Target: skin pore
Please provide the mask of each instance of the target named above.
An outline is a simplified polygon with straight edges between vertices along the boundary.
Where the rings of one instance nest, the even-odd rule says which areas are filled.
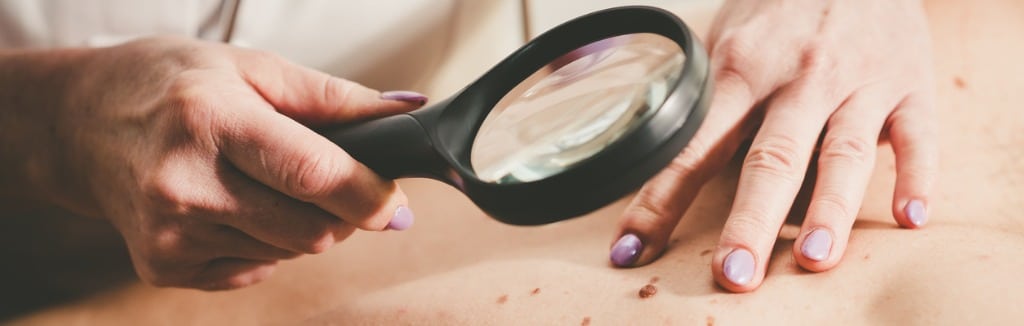
[[[275,277],[259,285],[235,291],[214,293],[155,288],[133,282],[18,318],[14,324],[91,322],[140,324],[157,319],[177,323],[290,323],[303,319],[318,324],[398,323],[589,324],[751,324],[767,320],[778,323],[911,324],[995,324],[1024,319],[1016,305],[1024,299],[1024,284],[1017,275],[1024,267],[1024,224],[1021,215],[1024,173],[1021,169],[1024,121],[1015,118],[1018,104],[1024,101],[1020,83],[1007,76],[1024,75],[1018,60],[1024,56],[1024,45],[1009,40],[1021,39],[1024,9],[1016,0],[991,3],[936,1],[928,4],[936,61],[941,152],[940,178],[932,191],[930,224],[918,231],[901,229],[893,222],[891,204],[895,162],[888,145],[882,146],[841,265],[822,274],[803,271],[793,256],[793,243],[800,233],[798,223],[784,226],[771,254],[764,282],[755,292],[731,295],[714,283],[710,266],[739,178],[738,158],[707,184],[667,241],[668,249],[658,260],[640,268],[614,269],[607,262],[607,246],[628,198],[586,217],[544,227],[524,228],[501,225],[486,217],[459,193],[433,181],[405,180],[399,182],[417,213],[417,225],[403,233],[358,233],[325,254],[280,263]],[[637,292],[657,276],[657,295],[641,300]],[[38,270],[75,270],[77,266],[55,259]],[[19,243],[6,237],[6,249]],[[50,234],[59,239],[60,229]]]

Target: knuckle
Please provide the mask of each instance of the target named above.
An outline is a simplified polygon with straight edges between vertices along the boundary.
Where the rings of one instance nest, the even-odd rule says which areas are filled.
[[[759,142],[751,147],[743,164],[743,170],[758,173],[762,173],[783,178],[785,180],[797,183],[802,165],[796,150],[796,141],[788,136],[778,135],[769,138]]]
[[[717,66],[722,69],[741,72],[746,71],[755,66],[757,62],[755,46],[754,42],[755,38],[748,37],[747,34],[742,32],[728,32],[721,37],[716,43],[712,51],[712,57],[718,62]]]
[[[170,109],[171,114],[175,115],[183,135],[187,139],[208,138],[214,135],[212,131],[217,118],[217,110],[216,98],[203,88],[198,76],[188,73],[183,73],[175,77],[167,92],[165,105]]]
[[[700,139],[694,138],[687,146],[680,155],[676,156],[669,164],[665,169],[679,178],[692,177],[702,178],[703,174],[701,168],[701,164],[706,157],[707,151]]]
[[[831,75],[836,68],[838,63],[838,58],[833,52],[834,47],[829,41],[818,39],[811,42],[803,48],[800,54],[800,60],[798,68],[804,75],[814,76]]]
[[[150,257],[170,257],[177,256],[185,252],[186,242],[183,232],[178,227],[170,226],[164,226],[157,229],[153,237],[152,246],[149,251]]]
[[[348,179],[348,169],[339,167],[339,163],[328,156],[314,153],[298,155],[290,159],[290,163],[286,163],[290,172],[285,174],[285,186],[296,199],[309,202],[329,195],[334,189],[335,184]]]
[[[819,162],[823,164],[831,164],[841,162],[846,162],[858,165],[869,165],[873,159],[874,145],[860,137],[840,135],[826,137],[822,144],[819,157]]]
[[[338,78],[326,74],[322,74],[323,81],[322,92],[322,103],[343,103],[341,104],[348,103],[352,100],[352,95],[353,85]]]
[[[175,216],[185,216],[190,215],[197,210],[197,206],[193,204],[193,196],[189,186],[185,184],[184,180],[174,172],[165,171],[154,175],[144,188],[143,186],[143,192],[145,196],[157,212],[169,214]]]
[[[742,210],[731,215],[727,221],[725,227],[727,231],[723,232],[723,237],[727,237],[732,241],[742,243],[751,243],[751,240],[761,238],[767,236],[774,236],[778,234],[781,225],[773,225],[770,218],[763,212],[751,210]]]
[[[825,192],[814,196],[810,204],[816,215],[834,217],[847,217],[851,216],[855,213],[852,206],[846,198],[838,194],[829,192]]]

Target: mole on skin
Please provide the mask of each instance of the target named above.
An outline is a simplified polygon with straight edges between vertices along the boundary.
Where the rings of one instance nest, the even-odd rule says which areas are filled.
[[[654,296],[657,292],[657,288],[652,284],[648,284],[644,286],[639,290],[638,294],[640,298],[648,298]]]

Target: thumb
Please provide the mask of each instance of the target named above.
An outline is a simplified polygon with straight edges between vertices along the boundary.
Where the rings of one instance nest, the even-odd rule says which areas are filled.
[[[325,73],[295,64],[275,54],[250,50],[242,50],[238,57],[238,69],[244,79],[261,94],[266,101],[275,107],[278,112],[306,125],[319,125],[357,121],[406,112],[419,108],[427,102],[427,97],[421,94],[407,91],[381,92],[351,81],[335,77]]]

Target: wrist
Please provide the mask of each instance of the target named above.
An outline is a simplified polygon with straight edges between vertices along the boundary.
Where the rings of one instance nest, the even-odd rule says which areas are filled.
[[[0,51],[0,197],[2,201],[22,205],[41,204],[58,205],[66,207],[70,204],[70,198],[62,186],[63,164],[72,164],[61,159],[57,124],[59,116],[65,105],[72,80],[76,78],[76,67],[89,50],[77,49],[61,49],[57,50],[34,50]]]

